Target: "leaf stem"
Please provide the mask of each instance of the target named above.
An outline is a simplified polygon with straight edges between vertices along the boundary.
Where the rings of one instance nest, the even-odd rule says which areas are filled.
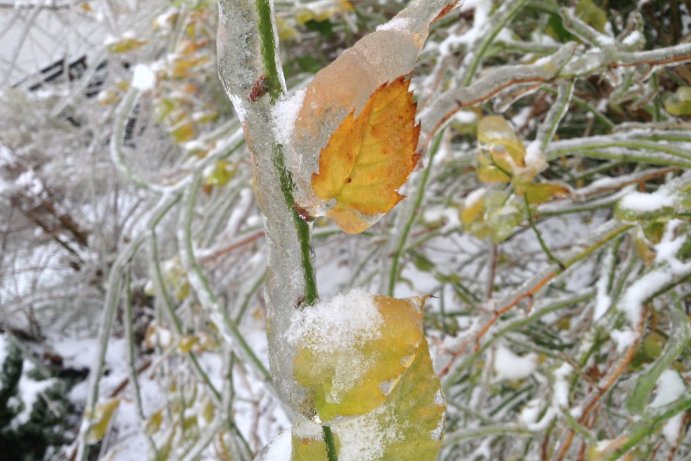
[[[273,21],[273,13],[270,0],[256,0],[256,9],[258,16],[258,30],[260,41],[260,47],[263,64],[267,79],[268,92],[273,103],[283,94],[282,79],[277,67],[276,54],[277,43],[274,36]]]
[[[338,457],[336,448],[335,441],[333,434],[329,426],[322,426],[324,442],[325,442],[326,448],[327,457],[328,461],[338,461]]]
[[[529,204],[527,193],[523,195],[526,203],[527,216],[529,224],[531,228],[534,232],[538,240],[540,246],[550,262],[559,266],[562,271],[566,269],[564,263],[554,256],[554,255],[546,244],[539,230],[535,224],[532,213],[530,203]]]
[[[294,185],[291,174],[287,169],[285,165],[282,146],[277,144],[274,149],[274,164],[278,173],[281,190],[285,199],[286,205],[291,211],[292,216],[299,242],[300,250],[300,255],[303,271],[303,275],[305,284],[304,305],[310,306],[315,304],[319,298],[317,290],[315,270],[312,261],[312,253],[310,228],[307,222],[299,216],[295,208],[296,204],[293,194]]]

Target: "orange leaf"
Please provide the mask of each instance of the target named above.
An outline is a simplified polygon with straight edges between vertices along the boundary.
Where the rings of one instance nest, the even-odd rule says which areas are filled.
[[[408,89],[410,80],[402,77],[383,85],[372,94],[360,114],[350,113],[332,135],[327,144],[320,152],[319,172],[312,175],[312,189],[319,198],[326,201],[336,200],[334,206],[326,213],[340,228],[349,233],[360,233],[371,225],[382,214],[392,209],[404,197],[396,191],[405,181],[418,161],[419,155],[415,152],[421,127],[415,124],[416,105]]]

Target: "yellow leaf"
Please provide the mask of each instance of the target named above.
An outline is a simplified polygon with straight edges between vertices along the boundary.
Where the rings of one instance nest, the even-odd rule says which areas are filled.
[[[176,143],[181,144],[185,142],[189,141],[193,139],[197,136],[197,130],[195,124],[190,120],[183,120],[183,121],[175,125],[172,129],[170,133]]]
[[[439,453],[444,430],[444,415],[446,407],[441,391],[441,383],[434,371],[427,343],[423,337],[403,374],[382,403],[366,413],[348,418],[338,418],[328,424],[332,431],[338,459],[381,461],[434,461]],[[298,417],[290,438],[291,454],[290,461],[327,461],[326,449],[320,425],[305,421]],[[255,461],[266,461],[283,458],[289,433],[283,433],[261,452]],[[392,304],[405,301],[387,298]]]
[[[162,424],[163,420],[163,409],[160,409],[151,415],[146,422],[145,429],[145,433],[150,436],[158,432]]]
[[[328,20],[339,14],[353,11],[353,6],[348,0],[339,0],[335,2],[317,2],[313,5],[308,4],[298,12],[295,17],[296,21],[300,24],[304,24],[312,20],[317,21],[323,21]]]
[[[555,198],[561,198],[569,195],[569,190],[565,185],[552,182],[545,182],[547,183],[528,184],[524,186],[524,192],[529,204],[539,204],[547,202]]]
[[[190,335],[186,335],[181,338],[178,346],[181,352],[185,353],[189,353],[195,345],[199,343],[199,337]]]
[[[112,417],[115,411],[118,407],[120,403],[120,399],[115,398],[99,404],[96,408],[91,418],[92,422],[88,432],[87,439],[88,443],[95,443],[101,440],[105,435]]]
[[[338,459],[366,459],[374,461],[436,461],[441,446],[444,424],[445,403],[441,393],[440,381],[434,372],[427,342],[423,339],[412,363],[401,378],[399,383],[381,406],[366,414],[353,418],[340,420],[331,425],[337,443]],[[325,461],[326,457],[318,452],[316,441],[312,441],[315,456],[311,458],[292,458],[292,461],[304,460],[317,461]],[[367,434],[368,440],[376,440],[376,443],[364,444],[355,442],[361,439],[363,434]]]
[[[280,41],[282,42],[294,40],[299,38],[299,33],[297,29],[289,22],[285,19],[277,16],[276,19],[276,25]]]
[[[485,191],[479,192],[469,195],[464,206],[460,211],[459,216],[465,230],[479,238],[490,237],[496,243],[500,243],[512,234],[517,226],[523,221],[523,209],[519,200],[507,191],[495,190]]]
[[[312,175],[312,189],[319,198],[326,201],[335,200],[335,204],[326,214],[346,233],[359,233],[369,227],[378,216],[391,210],[403,197],[396,191],[405,181],[418,161],[419,156],[415,151],[418,141],[420,126],[415,124],[416,104],[408,91],[409,81],[403,76],[383,85],[371,95],[367,103],[357,117],[351,112],[332,135],[327,145],[322,149],[319,159],[319,172]]]
[[[299,345],[294,361],[294,374],[296,381],[306,389],[308,406],[302,410],[309,417],[314,411],[319,421],[328,422],[340,417],[364,414],[381,405],[396,386],[399,379],[414,359],[424,338],[422,331],[422,298],[396,299],[377,295],[373,301],[383,321],[374,335],[355,344],[354,348],[345,348],[306,341]],[[353,363],[359,364],[355,370]]]
[[[577,16],[585,22],[603,34],[607,23],[607,13],[601,8],[597,6],[593,0],[580,0],[577,5],[575,11]]]
[[[440,381],[434,371],[427,343],[424,338],[413,362],[381,410],[374,412],[376,432],[382,434],[381,454],[374,459],[381,461],[436,461],[441,445],[441,440],[443,436],[445,404],[441,391]],[[337,425],[334,430],[341,440],[345,439],[343,431]]]
[[[293,430],[292,439],[292,452],[290,461],[327,461],[326,452],[326,446],[324,441],[320,438],[302,437],[296,435]]]
[[[667,94],[664,99],[665,110],[675,116],[691,116],[691,87],[687,86],[682,86],[678,88],[674,94]]]
[[[142,47],[148,41],[132,37],[123,37],[121,39],[111,43],[107,46],[108,50],[112,53],[125,53],[136,49]]]
[[[236,172],[235,167],[226,160],[218,160],[212,170],[205,176],[204,185],[213,186],[221,186],[225,185],[235,176]]]
[[[202,414],[203,418],[206,423],[210,423],[214,420],[216,413],[216,408],[212,400],[207,400],[203,405],[202,410]]]
[[[180,56],[173,61],[170,71],[173,78],[184,78],[191,77],[195,72],[199,72],[199,68],[205,64],[210,60],[208,56],[200,55],[202,56]]]
[[[485,209],[484,197],[485,193],[485,189],[479,189],[468,196],[460,213],[460,217],[461,221],[464,226],[470,226],[473,222],[483,221],[483,217]]]
[[[518,138],[510,124],[502,116],[491,115],[482,118],[478,124],[478,145],[479,149],[477,158],[478,168],[478,178],[485,183],[503,182],[509,182],[513,176],[525,168],[525,159],[526,151],[522,141]]]

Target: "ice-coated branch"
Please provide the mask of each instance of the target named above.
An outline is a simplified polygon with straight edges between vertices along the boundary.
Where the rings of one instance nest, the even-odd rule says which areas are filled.
[[[557,97],[549,111],[543,123],[538,130],[536,138],[541,152],[544,152],[554,137],[561,121],[568,111],[574,91],[575,86],[575,82],[571,81],[561,81],[558,85]]]
[[[651,434],[661,425],[673,417],[691,408],[691,397],[687,396],[681,397],[666,405],[651,410],[627,432],[626,442],[609,456],[605,461],[614,461],[619,459],[632,449],[643,439]]]
[[[292,313],[305,305],[313,304],[317,300],[316,284],[311,254],[309,226],[298,214],[294,206],[292,177],[285,166],[283,147],[276,138],[277,128],[271,113],[273,104],[284,92],[285,84],[275,48],[278,42],[273,22],[272,3],[266,0],[221,0],[219,4],[218,57],[219,76],[226,92],[242,122],[253,171],[255,196],[264,218],[268,248],[267,292],[268,298],[267,330],[269,337],[271,370],[279,393],[286,402],[294,404],[300,401],[300,392],[292,378],[292,352],[283,334],[289,326]]]
[[[470,85],[451,89],[439,94],[421,114],[422,125],[421,146],[426,146],[430,141],[432,136],[458,111],[465,107],[479,104],[514,86],[532,83],[538,85],[560,78],[570,79],[583,78],[621,67],[641,66],[669,66],[691,61],[691,44],[683,44],[654,50],[635,52],[618,50],[612,47],[605,50],[600,48],[584,49],[577,47],[575,43],[566,43],[555,53],[528,65],[508,65],[494,68]]]
[[[688,345],[691,338],[691,325],[685,317],[685,314],[681,306],[674,306],[671,312],[673,321],[671,324],[671,333],[663,351],[653,364],[643,371],[632,390],[627,397],[627,408],[634,414],[639,414],[643,412],[648,402],[648,400],[660,376],[679,356],[685,349]]]
[[[75,457],[76,461],[81,461],[87,458],[89,449],[87,440],[93,417],[95,413],[99,397],[100,382],[104,369],[106,352],[111,335],[111,331],[115,318],[122,288],[123,276],[131,260],[145,242],[146,234],[141,234],[129,244],[127,248],[119,254],[111,269],[108,281],[105,306],[103,310],[98,339],[98,350],[95,355],[94,362],[90,368],[89,384],[85,408],[77,439],[77,451]],[[161,219],[177,201],[178,197],[169,197],[163,196],[159,201],[152,214],[151,222],[155,222]]]
[[[473,331],[472,338],[475,344],[475,352],[480,351],[481,341],[490,330],[493,325],[504,315],[512,310],[522,302],[526,300],[530,302],[537,294],[554,281],[568,269],[589,257],[597,250],[615,239],[630,229],[633,225],[619,223],[612,220],[601,225],[584,247],[575,249],[561,258],[562,266],[553,263],[525,282],[514,292],[504,298],[493,311],[488,319]],[[444,389],[446,390],[457,381],[461,373],[462,368],[453,371],[445,380]],[[454,359],[467,350],[468,342],[463,342],[452,355]],[[445,375],[454,365],[452,360],[441,373]]]
[[[613,49],[615,43],[613,38],[598,31],[579,18],[572,9],[563,7],[563,8],[558,9],[563,22],[564,27],[570,32],[581,39],[583,41],[593,46],[600,47],[607,49]]]
[[[467,55],[465,60],[467,64],[460,78],[461,83],[464,87],[470,84],[478,69],[489,47],[500,32],[518,13],[526,3],[526,0],[510,0],[502,5],[500,10],[495,14],[493,14],[486,32],[482,33],[476,42],[470,46],[475,51]]]
[[[439,94],[420,116],[422,124],[422,134],[426,139],[420,143],[424,145],[427,141],[428,137],[433,135],[454,114],[463,107],[475,105],[490,99],[511,86],[529,83],[541,83],[555,78],[561,69],[573,56],[577,46],[573,43],[567,43],[551,56],[542,59],[533,64],[504,66],[493,69],[470,85],[449,90]]]

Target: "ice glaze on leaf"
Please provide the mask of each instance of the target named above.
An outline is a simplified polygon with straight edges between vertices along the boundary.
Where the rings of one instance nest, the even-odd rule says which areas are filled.
[[[488,183],[501,182],[509,182],[513,176],[525,167],[525,159],[526,151],[522,142],[517,136],[510,124],[502,116],[491,115],[482,118],[478,124],[477,134],[479,151],[477,159],[478,165],[477,173],[480,181]]]
[[[440,450],[444,424],[445,404],[441,394],[439,379],[434,372],[427,344],[424,338],[412,362],[384,403],[369,413],[333,423],[331,428],[335,436],[339,460],[348,461],[432,461],[436,459]],[[296,446],[296,439],[294,435],[291,461],[326,461],[324,444],[319,440],[305,438],[300,440],[300,445]]]
[[[319,171],[312,176],[312,189],[319,198],[326,201],[335,200],[335,204],[327,211],[327,215],[344,231],[350,233],[359,233],[369,227],[376,216],[388,212],[403,198],[396,190],[403,184],[416,164],[419,156],[415,152],[421,127],[415,124],[416,105],[408,89],[410,80],[401,77],[383,85],[371,95],[367,103],[357,116],[352,111],[331,136],[327,145],[321,150],[319,158]]]
[[[419,352],[420,345],[424,340],[422,329],[422,298],[396,299],[377,295],[373,300],[383,320],[376,334],[347,348],[333,347],[323,343],[331,340],[327,337],[317,343],[306,341],[299,345],[294,361],[294,374],[296,381],[306,389],[309,405],[304,410],[308,417],[313,410],[319,422],[328,422],[340,417],[361,415],[370,411],[382,404],[396,385],[399,379]]]
[[[290,461],[327,461],[326,450],[326,443],[321,439],[317,439],[309,437],[301,437],[296,435],[294,430],[292,436],[292,448]]]
[[[381,430],[389,434],[395,433],[395,437],[384,440],[383,453],[374,459],[378,461],[432,461],[436,459],[441,446],[443,431],[445,404],[441,393],[440,382],[434,371],[427,343],[423,340],[413,362],[387,400],[381,413],[377,415]],[[342,441],[345,437],[343,433],[336,427],[336,433]]]
[[[562,198],[569,195],[569,189],[565,185],[554,182],[545,182],[543,183],[530,183],[524,186],[524,195],[530,205],[535,205],[548,202],[555,198]]]
[[[95,443],[103,439],[108,429],[112,417],[116,409],[118,408],[121,401],[117,398],[114,398],[98,404],[92,417],[92,422],[87,435],[87,441],[90,443]]]

